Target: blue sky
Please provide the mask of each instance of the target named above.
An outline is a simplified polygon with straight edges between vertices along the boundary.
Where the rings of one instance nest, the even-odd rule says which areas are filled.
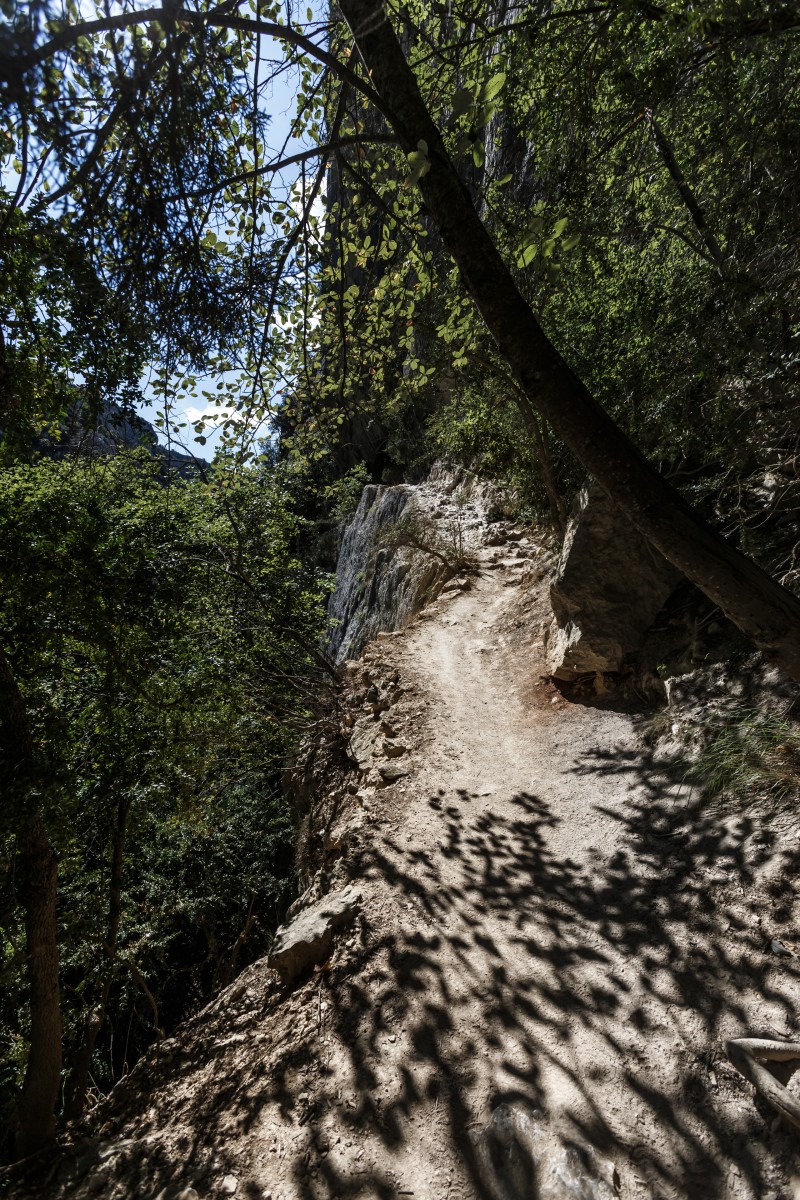
[[[276,157],[281,150],[288,156],[304,148],[305,143],[290,136],[292,121],[296,114],[297,71],[285,71],[270,81],[264,97],[265,106],[270,118],[266,144],[267,156],[272,152]],[[185,410],[175,410],[172,416],[175,421],[189,421],[189,426],[182,433],[186,435],[185,450],[204,460],[212,460],[220,435],[212,430],[216,421],[219,425],[224,418],[216,407],[207,404],[200,398],[196,404],[187,406]],[[301,0],[300,9],[304,23],[309,10],[316,17],[316,13],[327,10],[326,0]],[[281,57],[280,48],[273,38],[261,38],[262,59]],[[202,417],[208,421],[205,433],[207,440],[204,446],[195,443],[191,423]],[[140,408],[141,414],[151,421],[157,408],[146,400],[147,391],[145,387],[145,399]],[[198,391],[213,389],[221,376],[214,376],[200,381]],[[295,176],[287,172],[282,177],[288,188],[293,183]],[[232,373],[226,378],[234,378]],[[167,440],[159,434],[162,441]]]

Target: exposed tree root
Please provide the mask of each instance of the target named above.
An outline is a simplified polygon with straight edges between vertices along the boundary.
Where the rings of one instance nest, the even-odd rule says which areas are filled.
[[[800,1058],[800,1042],[785,1042],[773,1040],[745,1038],[729,1040],[726,1045],[726,1052],[731,1062],[754,1087],[758,1095],[775,1108],[784,1119],[800,1132],[800,1103],[771,1073],[762,1063],[766,1061],[787,1061]]]

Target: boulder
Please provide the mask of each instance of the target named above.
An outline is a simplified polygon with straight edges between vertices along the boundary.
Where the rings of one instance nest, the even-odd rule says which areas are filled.
[[[394,761],[393,762],[379,763],[377,768],[380,778],[384,784],[390,785],[398,781],[409,774],[409,768]]]
[[[351,758],[356,762],[360,770],[367,771],[371,765],[377,739],[380,733],[380,727],[371,716],[365,716],[359,718],[350,732],[349,741],[349,749]]]
[[[351,923],[359,910],[362,894],[353,887],[347,887],[339,891],[330,893],[321,900],[302,911],[288,923],[278,929],[267,961],[269,966],[277,971],[283,983],[288,984],[305,969],[325,961],[331,952],[334,931]]]
[[[682,576],[630,523],[598,486],[591,483],[582,490],[570,520],[550,594],[553,617],[547,639],[547,671],[553,678],[569,681],[588,674],[598,675],[620,671],[639,651],[654,620]]]
[[[408,747],[401,743],[393,740],[389,738],[385,738],[382,743],[382,750],[386,757],[390,759],[401,757],[407,753]]]

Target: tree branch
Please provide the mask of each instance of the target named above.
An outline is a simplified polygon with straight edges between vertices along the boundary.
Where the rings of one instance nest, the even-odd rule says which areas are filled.
[[[390,110],[384,106],[380,96],[363,78],[334,55],[295,29],[279,23],[212,11],[204,13],[172,5],[161,7],[154,7],[76,23],[59,31],[41,46],[19,56],[21,71],[33,69],[72,45],[80,38],[98,33],[122,30],[138,25],[156,23],[166,29],[183,26],[199,29],[210,27],[226,28],[261,36],[267,36],[286,43],[316,59],[342,80],[362,93],[384,116],[394,126],[395,120]]]

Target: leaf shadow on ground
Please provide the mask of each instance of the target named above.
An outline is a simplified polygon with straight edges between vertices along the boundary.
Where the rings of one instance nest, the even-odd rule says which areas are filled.
[[[270,1104],[303,1133],[287,1200],[411,1195],[391,1168],[393,1152],[409,1147],[418,1118],[434,1125],[445,1155],[456,1155],[475,1194],[485,1200],[535,1200],[541,1191],[534,1164],[522,1186],[489,1179],[471,1136],[499,1103],[542,1109],[545,1073],[557,1069],[571,1095],[559,1124],[563,1142],[590,1145],[622,1165],[623,1182],[639,1179],[652,1197],[732,1197],[729,1173],[734,1168],[755,1197],[767,1194],[757,1142],[768,1139],[771,1153],[784,1154],[790,1144],[783,1133],[768,1131],[771,1114],[759,1114],[746,1087],[719,1056],[729,1029],[775,1038],[776,1029],[752,1027],[746,996],[759,995],[791,1036],[796,1027],[797,960],[773,960],[765,950],[766,932],[742,908],[754,871],[775,854],[781,857],[780,879],[796,878],[800,852],[786,851],[763,829],[754,848],[751,819],[723,822],[692,807],[666,785],[664,767],[615,750],[588,754],[572,766],[577,779],[588,789],[599,772],[637,785],[630,803],[612,815],[619,831],[613,854],[581,862],[550,848],[561,819],[544,797],[519,791],[502,814],[495,803],[465,791],[433,794],[427,801],[441,823],[435,854],[375,831],[351,868],[356,878],[378,881],[384,919],[361,924],[352,958],[285,994],[268,985],[247,1029],[272,1029],[273,1047],[229,1075],[217,1070],[212,1087],[195,1088],[187,1102],[178,1162],[154,1144],[144,1163],[130,1162],[129,1185],[194,1185],[202,1195],[214,1194],[212,1179],[237,1164],[225,1145],[258,1138],[261,1115]],[[633,1053],[626,1029],[645,1043],[665,1013],[673,1014],[675,1031],[701,1028],[702,1038],[676,1045],[669,1090],[654,1080],[647,1054]],[[641,1115],[641,1138],[621,1145],[613,1117],[598,1098],[600,1082],[615,1070],[625,1082],[620,1106],[634,1106]],[[324,994],[325,1019],[287,1032],[288,1015],[315,1012]],[[346,1158],[331,1151],[331,1122],[355,1144]],[[494,1083],[481,1109],[472,1104],[487,1063]],[[430,1184],[430,1197],[464,1195],[444,1176]],[[365,1136],[388,1153],[357,1161],[357,1144]],[[255,1177],[241,1180],[238,1194],[254,1200],[264,1194]],[[386,1062],[398,1032],[402,1049],[387,1083]],[[321,1032],[338,1047],[339,1060],[331,1063],[320,1043]],[[580,1060],[584,1046],[592,1046],[591,1063]],[[783,903],[781,882],[776,884],[775,904]],[[711,871],[729,882],[710,883]]]
[[[423,917],[414,933],[367,940],[359,977],[344,977],[334,986],[336,1034],[349,1049],[358,1104],[349,1116],[354,1132],[370,1127],[390,1149],[401,1143],[414,1112],[437,1098],[447,1117],[446,1136],[465,1164],[478,1196],[496,1196],[481,1170],[469,1132],[477,1120],[466,1099],[476,1082],[476,1064],[488,1050],[505,1081],[490,1100],[541,1108],[543,1069],[552,1057],[584,1101],[570,1115],[576,1145],[588,1142],[609,1155],[620,1153],[655,1196],[728,1196],[730,1165],[762,1196],[764,1183],[753,1140],[770,1136],[746,1089],[728,1068],[734,1098],[718,1104],[712,1080],[720,1073],[721,1024],[774,1038],[775,1029],[752,1029],[744,995],[756,993],[778,1013],[789,1032],[795,1024],[798,969],[769,958],[760,926],[743,918],[741,896],[760,864],[780,852],[784,879],[796,877],[800,853],[776,850],[775,839],[762,833],[753,851],[751,818],[724,823],[665,793],[664,768],[615,751],[588,755],[573,768],[588,784],[597,772],[635,777],[639,799],[613,817],[619,828],[616,852],[590,867],[548,849],[548,836],[560,819],[543,798],[524,792],[514,796],[515,818],[472,809],[478,798],[462,792],[429,800],[443,818],[439,853],[450,869],[446,873],[431,854],[384,841],[365,852],[361,872],[384,881]],[[620,1014],[646,1038],[656,1013],[672,1009],[699,1017],[706,1038],[677,1052],[680,1092],[666,1095],[618,1036]],[[601,1078],[609,1063],[621,1065],[631,1102],[645,1115],[639,1144],[619,1146],[606,1114],[593,1098],[592,1068],[579,1074],[552,1046],[568,1047],[584,1031],[605,1051],[593,1069]],[[321,1159],[316,1177],[297,1181],[303,1197],[396,1195],[389,1180],[339,1174]],[[410,1048],[403,1084],[387,1102],[377,1068],[385,1049],[387,1034],[406,1026]],[[503,947],[485,931],[487,910],[507,927]],[[726,1106],[744,1100],[749,1128],[730,1121]],[[708,871],[727,873],[735,893],[709,885]],[[458,1032],[461,1008],[469,1013],[473,1033]],[[622,950],[629,969],[623,975],[615,970]]]

